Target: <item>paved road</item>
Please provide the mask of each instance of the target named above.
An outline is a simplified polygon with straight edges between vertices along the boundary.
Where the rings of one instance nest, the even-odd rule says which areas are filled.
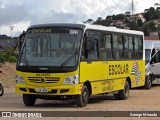
[[[22,99],[22,95],[14,93],[13,89],[9,92],[5,93],[4,96],[0,97],[0,111],[160,111],[160,84],[156,84],[158,85],[154,85],[150,90],[146,90],[142,88],[139,88],[130,90],[130,95],[129,99],[125,100],[115,100],[113,96],[114,95],[108,94],[110,95],[102,95],[92,96],[88,105],[86,106],[88,107],[80,108],[76,107],[74,101],[60,101],[48,100],[50,101],[44,100],[37,100],[35,106],[30,107],[26,107],[23,103]]]

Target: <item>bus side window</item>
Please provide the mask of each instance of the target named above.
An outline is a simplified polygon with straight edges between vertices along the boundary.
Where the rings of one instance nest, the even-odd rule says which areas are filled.
[[[99,57],[99,44],[100,32],[98,31],[86,30],[86,32],[84,36],[82,48],[81,54],[81,58],[82,60],[85,59],[92,59],[90,60],[98,59]]]
[[[92,38],[88,39],[87,42],[89,42],[90,46],[90,50],[87,50],[88,55],[88,59],[97,59],[98,57],[98,39]]]
[[[135,53],[136,59],[142,59],[143,53],[143,39],[140,37],[134,37],[134,43]]]
[[[121,60],[119,59],[124,59],[123,48],[123,42],[122,35],[119,35],[113,34],[113,55],[114,59],[116,59]]]
[[[98,39],[92,38],[87,38],[87,36],[85,36],[83,42],[81,56],[82,61],[84,59],[97,59],[98,57]]]
[[[112,59],[112,49],[111,51],[112,47],[111,49],[112,45],[111,36],[110,34],[102,34],[102,36],[100,42],[100,58],[103,60],[108,59]]]
[[[125,59],[130,59],[134,58],[133,45],[133,37],[125,36],[123,37],[124,43],[124,51]]]

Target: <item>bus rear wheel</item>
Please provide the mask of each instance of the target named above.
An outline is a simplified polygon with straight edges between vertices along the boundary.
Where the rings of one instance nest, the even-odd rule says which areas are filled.
[[[4,90],[2,84],[0,82],[0,96],[2,96],[4,92]]]
[[[84,85],[82,89],[82,90],[81,94],[76,96],[76,103],[78,107],[83,107],[87,106],[88,102],[89,102],[90,94],[88,90],[87,86]]]
[[[26,106],[33,106],[35,104],[36,100],[36,96],[35,95],[27,94],[23,94],[23,101]]]
[[[128,81],[127,82],[126,80],[125,85],[123,90],[119,90],[118,93],[114,94],[115,99],[118,100],[123,100],[128,99],[129,95],[129,89],[130,89]]]

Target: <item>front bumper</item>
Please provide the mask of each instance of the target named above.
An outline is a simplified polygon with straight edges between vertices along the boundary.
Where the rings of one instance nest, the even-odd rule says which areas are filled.
[[[45,95],[57,95],[55,96],[60,95],[76,95],[81,94],[81,91],[82,85],[78,84],[79,85],[59,85],[55,87],[56,86],[52,87],[44,87],[34,86],[23,84],[17,84],[15,87],[16,93],[26,94],[30,94]],[[37,87],[38,88],[47,88],[48,90],[49,91],[44,93],[42,92],[36,92]]]

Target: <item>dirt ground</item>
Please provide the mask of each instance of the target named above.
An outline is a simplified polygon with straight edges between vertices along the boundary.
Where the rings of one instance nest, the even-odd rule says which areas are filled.
[[[4,62],[6,63],[1,64],[0,71],[0,80],[4,88],[5,92],[10,92],[14,91],[13,88],[14,90],[15,80],[15,76],[16,68],[16,64],[14,63]]]
[[[11,78],[15,77],[16,65],[15,63],[11,63],[5,62],[7,63],[2,64],[0,68],[0,79],[7,78]]]
[[[125,100],[115,100],[112,94],[106,95],[102,95],[92,96],[87,107],[79,108],[76,106],[74,101],[68,101],[42,100],[38,99],[36,102],[35,106],[29,107],[27,107],[23,104],[22,95],[18,94],[16,94],[14,89],[15,73],[15,64],[6,63],[1,67],[0,80],[1,80],[4,87],[5,92],[3,96],[0,97],[0,113],[1,115],[1,111],[64,111],[64,115],[66,110],[67,111],[107,111],[114,111],[118,113],[120,111],[153,111],[158,112],[158,115],[160,115],[160,92],[159,94],[160,88],[160,84],[157,84],[153,86],[150,90],[146,90],[142,88],[138,88],[130,90],[130,94],[129,99]],[[95,120],[99,119],[106,120],[106,119],[111,120],[140,120],[143,118],[135,117],[115,117],[117,118],[111,117],[105,117],[101,116],[103,117],[53,117],[55,118],[54,119],[63,120],[75,120],[75,119],[79,120],[83,119]],[[159,118],[147,117],[142,119],[147,120],[159,120]],[[33,120],[50,119],[48,120],[53,119],[53,118],[32,118]],[[19,120],[21,118],[14,118],[15,120]],[[3,118],[4,120],[8,118]]]
[[[160,84],[158,84],[153,86],[150,90],[146,90],[142,88],[138,88],[136,89],[130,90],[130,95],[129,99],[125,100],[115,100],[112,94],[106,95],[102,95],[92,96],[89,103],[86,107],[80,108],[76,106],[74,101],[67,101],[47,100],[42,100],[38,99],[35,105],[30,107],[27,107],[23,104],[22,95],[14,93],[14,88],[12,88],[12,90],[7,89],[5,90],[5,94],[1,97],[0,98],[0,111],[32,111],[37,112],[35,111],[40,111],[42,112],[47,111],[46,114],[49,111],[53,112],[58,111],[64,112],[64,114],[62,113],[61,112],[62,118],[60,117],[49,117],[45,119],[49,120],[51,119],[66,120],[75,120],[75,119],[79,120],[83,119],[95,120],[99,119],[106,120],[106,119],[111,120],[140,120],[140,117],[102,117],[92,117],[92,116],[94,116],[94,113],[89,114],[91,117],[68,117],[63,117],[63,115],[65,116],[67,111],[80,111],[80,112],[79,116],[81,116],[81,111],[97,111],[104,112],[114,111],[118,113],[119,112],[124,111],[128,112],[128,111],[132,112],[137,111],[151,111],[156,112],[159,117],[160,113],[160,97],[159,93],[160,89]],[[143,117],[142,119],[145,120],[159,120],[159,118],[155,117]],[[36,117],[31,119],[36,120]],[[60,113],[56,113],[56,115],[60,114]],[[17,119],[18,118],[14,119],[17,120]],[[38,119],[41,120],[41,119],[42,118]]]

